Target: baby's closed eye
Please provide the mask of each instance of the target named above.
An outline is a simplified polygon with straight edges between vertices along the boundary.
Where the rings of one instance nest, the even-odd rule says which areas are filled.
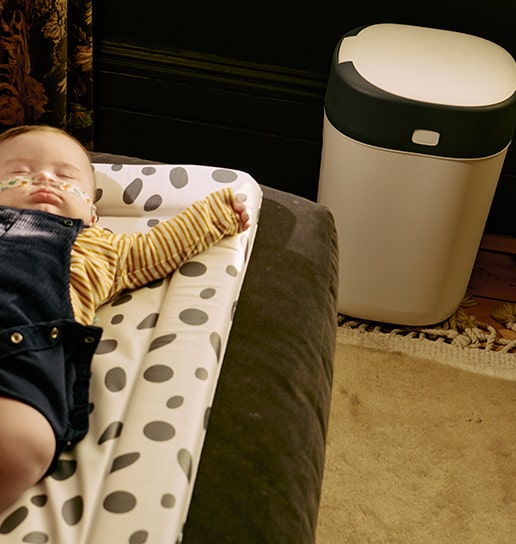
[[[69,172],[57,172],[56,175],[58,178],[68,180],[72,180],[76,179],[76,176]]]

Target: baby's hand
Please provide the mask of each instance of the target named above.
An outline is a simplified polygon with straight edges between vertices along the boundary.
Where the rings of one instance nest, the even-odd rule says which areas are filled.
[[[239,216],[242,227],[242,231],[247,230],[250,226],[250,218],[245,204],[238,197],[234,197],[233,202],[233,209]]]

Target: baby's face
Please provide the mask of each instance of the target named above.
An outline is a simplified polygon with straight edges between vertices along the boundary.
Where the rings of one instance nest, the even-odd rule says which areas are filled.
[[[93,199],[94,184],[91,164],[84,150],[67,136],[57,133],[35,131],[19,135],[0,143],[0,182],[19,177],[31,177],[34,183],[20,186],[0,192],[0,205],[45,211],[58,215],[83,220],[87,226],[93,222],[91,206],[83,199],[71,192],[60,190],[58,185],[65,184],[74,185],[89,195]]]

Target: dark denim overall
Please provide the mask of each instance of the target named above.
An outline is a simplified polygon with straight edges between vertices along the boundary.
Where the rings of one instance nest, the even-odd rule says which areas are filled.
[[[35,408],[48,419],[56,435],[57,449],[50,471],[54,469],[59,455],[65,447],[82,439],[88,430],[90,365],[102,332],[99,327],[82,325],[74,319],[69,293],[71,247],[83,226],[82,222],[35,210],[26,210],[0,206],[0,396],[14,398]]]

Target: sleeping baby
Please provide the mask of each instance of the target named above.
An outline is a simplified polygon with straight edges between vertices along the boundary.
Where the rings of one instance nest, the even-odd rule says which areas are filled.
[[[95,181],[88,153],[79,142],[65,132],[49,126],[23,126],[8,130],[0,135],[0,480],[0,513],[14,502],[24,491],[55,470],[58,457],[64,448],[81,440],[88,431],[90,364],[103,330],[94,325],[96,309],[128,289],[135,289],[167,276],[192,257],[214,245],[224,237],[242,232],[249,227],[249,217],[245,205],[236,199],[228,188],[212,193],[174,217],[155,226],[148,233],[115,234],[99,227],[94,203]]]

